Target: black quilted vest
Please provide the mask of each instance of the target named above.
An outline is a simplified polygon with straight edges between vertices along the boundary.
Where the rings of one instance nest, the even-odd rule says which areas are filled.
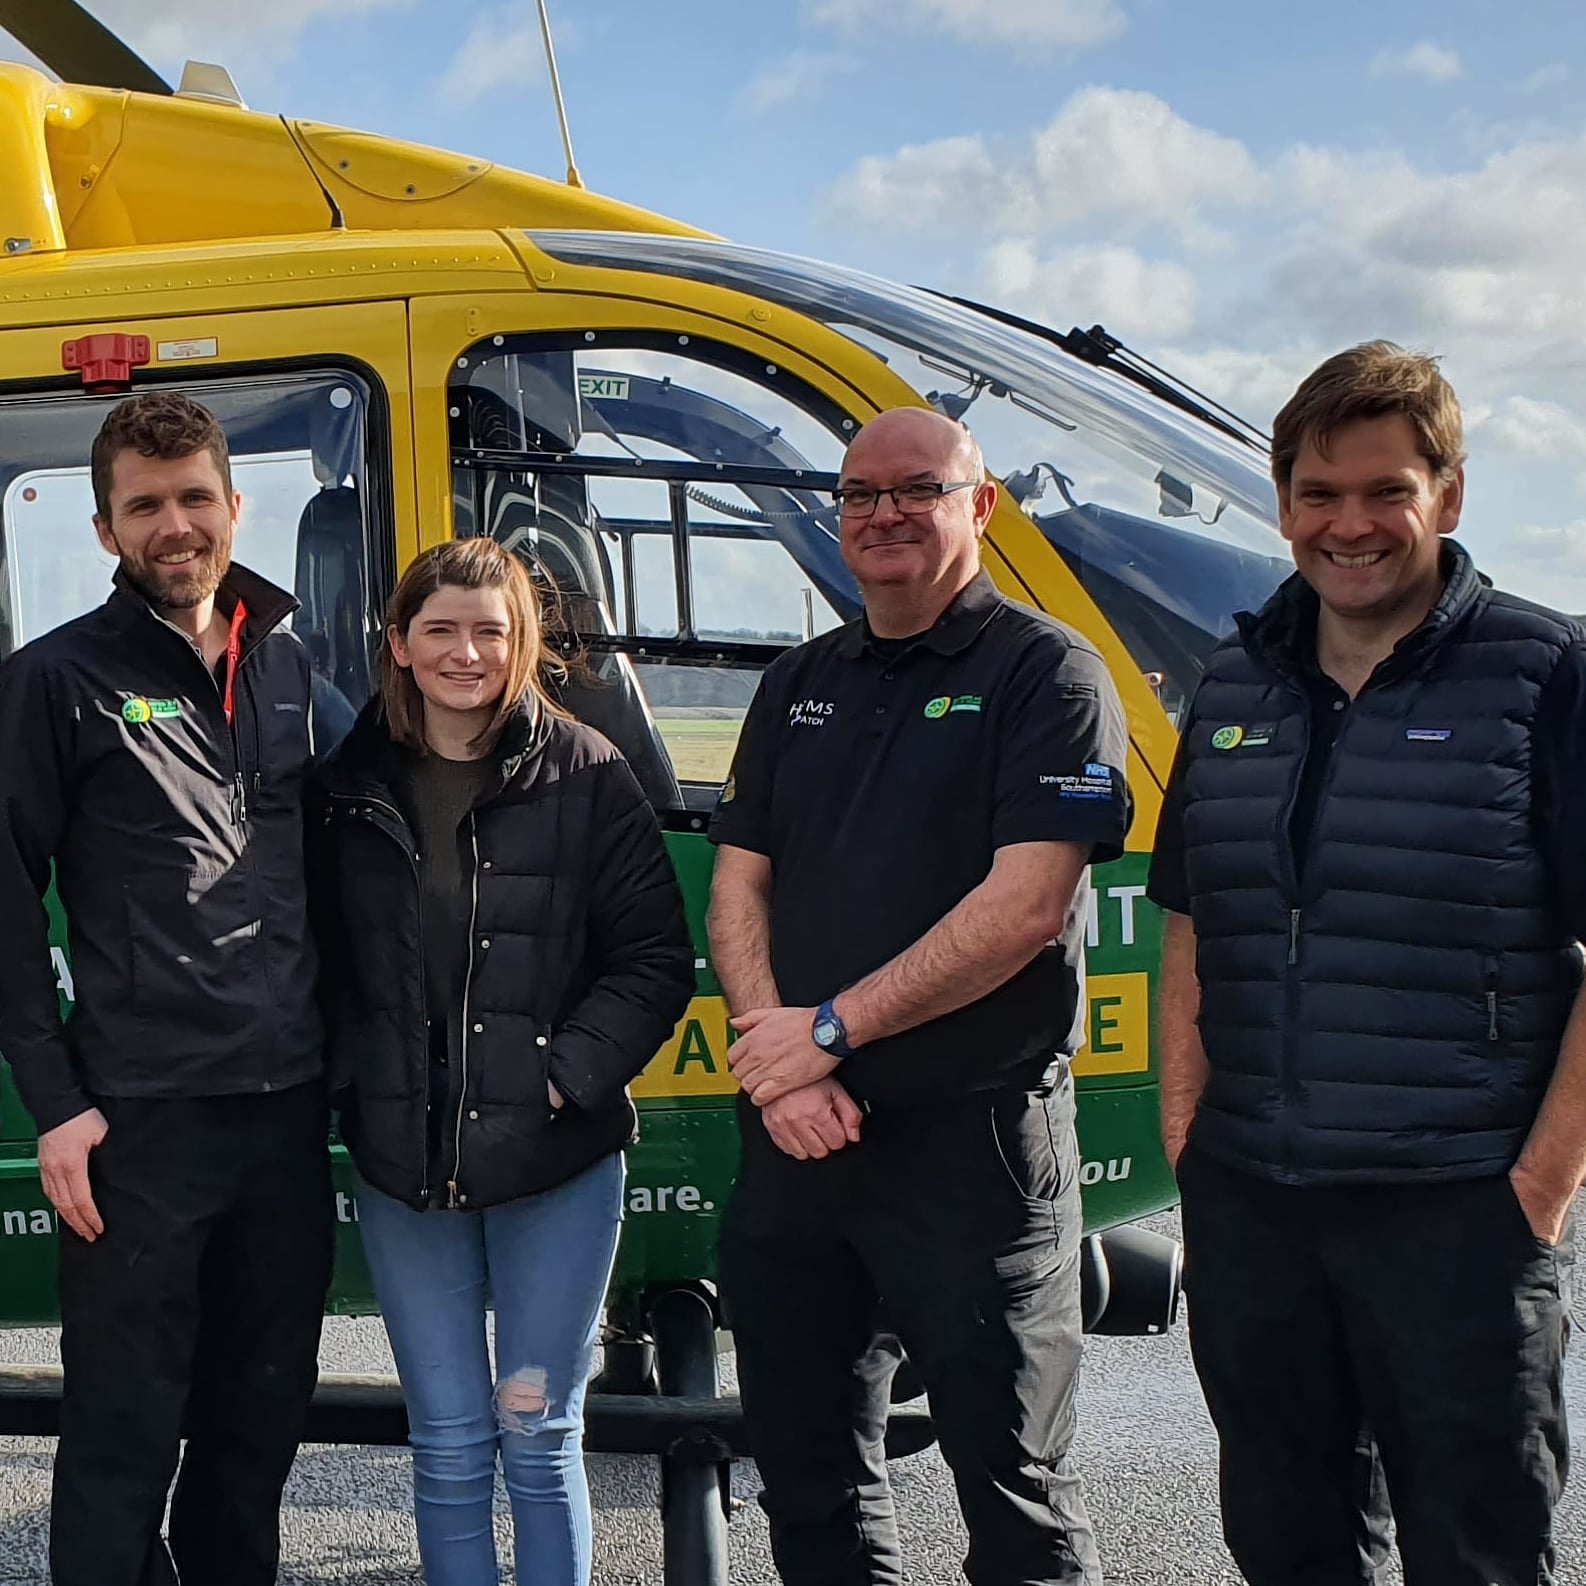
[[[1570,620],[1485,587],[1464,550],[1449,542],[1445,593],[1424,624],[1399,644],[1346,710],[1316,815],[1302,887],[1287,833],[1308,742],[1309,710],[1296,645],[1314,633],[1315,596],[1296,575],[1210,659],[1186,729],[1185,844],[1202,995],[1200,1025],[1211,1075],[1191,1136],[1200,1149],[1281,1182],[1310,1184],[1480,1177],[1506,1171],[1518,1154],[1548,1085],[1581,971],[1581,955],[1552,896],[1531,810],[1531,731],[1543,688],[1563,652],[1583,635]]]

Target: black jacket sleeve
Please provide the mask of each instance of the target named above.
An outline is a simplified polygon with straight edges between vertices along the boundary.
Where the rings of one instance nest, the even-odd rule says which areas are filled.
[[[76,1078],[65,1041],[49,938],[49,919],[43,900],[51,881],[51,865],[67,826],[72,724],[51,688],[47,671],[24,649],[0,667],[0,896],[0,1053],[10,1065],[18,1090],[40,1134],[70,1120],[92,1106]]]
[[[575,1105],[586,1110],[614,1097],[639,1073],[669,1037],[686,1008],[694,987],[694,950],[680,890],[656,819],[627,763],[617,758],[599,766],[588,944],[592,972],[587,989],[553,1036],[550,1069],[553,1083]]]

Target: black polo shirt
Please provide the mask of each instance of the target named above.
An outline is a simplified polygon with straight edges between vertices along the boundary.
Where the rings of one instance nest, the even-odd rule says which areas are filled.
[[[763,853],[772,863],[771,953],[778,990],[785,1004],[813,1006],[856,982],[920,939],[987,877],[997,848],[1034,840],[1090,844],[1096,863],[1118,857],[1129,822],[1125,720],[1099,653],[1067,626],[1004,598],[983,572],[959,595],[930,630],[905,641],[877,641],[862,618],[790,651],[767,669],[750,709],[710,832],[713,841]],[[940,1019],[863,1047],[840,1067],[844,1085],[865,1100],[923,1099],[1020,1082],[1081,1042],[1085,908],[1081,896],[1062,938],[996,991]]]

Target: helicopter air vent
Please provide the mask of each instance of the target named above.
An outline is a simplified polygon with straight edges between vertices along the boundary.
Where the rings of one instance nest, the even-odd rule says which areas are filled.
[[[220,65],[189,61],[184,66],[182,77],[176,93],[177,97],[233,106],[242,109],[248,108],[228,70]]]

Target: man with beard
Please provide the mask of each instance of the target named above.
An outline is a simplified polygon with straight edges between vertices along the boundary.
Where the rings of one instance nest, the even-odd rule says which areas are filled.
[[[64,1392],[52,1499],[51,1564],[56,1586],[173,1586],[261,1586],[277,1577],[280,1501],[315,1379],[320,1320],[334,1251],[325,1090],[304,891],[302,785],[311,742],[309,661],[285,624],[296,602],[230,559],[242,498],[232,488],[226,438],[212,414],[182,394],[154,391],[121,402],[106,419],[91,453],[96,532],[119,565],[105,605],[23,647],[0,670],[0,741],[10,746],[0,787],[0,1046],[38,1128],[42,1187],[58,1211]],[[52,867],[69,924],[76,1006],[61,1023],[43,902]],[[160,1530],[183,1435],[189,1439],[171,1507],[168,1549]]]

